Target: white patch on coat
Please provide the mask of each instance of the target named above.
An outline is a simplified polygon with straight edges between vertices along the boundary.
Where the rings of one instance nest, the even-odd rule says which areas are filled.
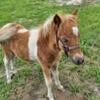
[[[39,29],[37,28],[35,29],[33,29],[29,31],[29,38],[28,42],[29,56],[30,60],[38,59],[37,54],[37,43],[39,36]]]
[[[4,56],[4,59],[3,59],[5,67],[6,75],[8,85],[11,81],[11,76],[9,70],[8,66],[9,68],[9,58],[8,60],[6,56]]]
[[[72,31],[74,35],[78,36],[79,34],[79,32],[78,27],[74,26],[76,27],[72,27]]]
[[[23,33],[28,32],[28,30],[24,28],[20,29],[19,28],[18,33]]]
[[[63,85],[62,87],[61,83],[59,79],[59,75],[58,68],[55,70],[51,70],[54,80],[55,84],[59,90],[65,91]]]
[[[44,73],[44,76],[47,88],[48,92],[47,97],[48,95],[49,100],[54,100],[53,96],[52,87],[52,79],[51,78],[47,79],[46,75]],[[49,72],[49,74],[50,74],[50,73]]]

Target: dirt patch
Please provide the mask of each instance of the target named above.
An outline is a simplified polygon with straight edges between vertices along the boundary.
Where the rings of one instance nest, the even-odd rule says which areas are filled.
[[[62,92],[58,90],[55,90],[53,91],[55,100],[84,100],[84,98],[81,94],[77,94],[71,95],[73,94],[68,95],[70,94],[66,92]],[[22,100],[47,100],[49,99],[45,96],[47,95],[42,95],[46,93],[43,93],[44,91],[45,90],[41,91],[41,88],[39,92],[39,90],[33,90],[27,93],[25,93]]]
[[[9,100],[17,100],[15,99],[22,100],[48,100],[47,96],[46,98],[47,94],[47,91],[45,83],[43,80],[39,80],[39,78],[34,78],[34,80],[32,76],[28,76],[26,80],[25,79],[25,84],[23,84],[17,87],[13,90],[11,92],[9,96]],[[76,93],[73,94],[68,91],[67,92],[67,87],[65,92],[60,91],[56,89],[56,88],[54,84],[53,92],[55,100],[84,100],[84,96],[82,94],[78,93],[74,94]],[[65,71],[64,69],[64,72],[62,70],[61,73],[62,71],[61,78],[62,76],[61,80],[63,84],[67,84],[65,83],[69,80],[67,78],[66,80],[65,74],[67,77],[68,72],[66,73],[64,73]],[[65,80],[67,81],[64,81]]]
[[[80,73],[81,73],[80,71],[82,70],[82,66],[78,68],[77,67],[73,67],[69,62],[67,65],[65,64],[64,68],[60,70],[60,79],[63,86],[64,86],[66,91],[64,92],[60,92],[62,91],[57,90],[56,86],[54,84],[53,91],[53,92],[55,100],[86,100],[86,98],[88,95],[92,93],[96,94],[96,96],[100,96],[100,86],[95,84],[95,78],[93,83],[93,79],[92,78],[92,83],[90,79],[88,83],[88,81],[84,81],[84,83],[80,78],[79,72]],[[24,84],[22,84],[18,86],[16,86],[16,88],[11,91],[9,96],[9,100],[17,100],[15,99],[20,100],[48,100],[47,95],[47,89],[42,75],[40,78],[40,76],[42,73],[39,74],[39,72],[34,71],[34,74],[28,76],[25,81]],[[71,83],[72,85],[69,84]]]

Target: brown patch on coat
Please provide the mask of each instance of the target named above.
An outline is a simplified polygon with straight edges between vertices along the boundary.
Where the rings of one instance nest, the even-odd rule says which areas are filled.
[[[52,67],[52,64],[57,60],[58,60],[60,48],[59,50],[58,46],[55,41],[57,41],[54,39],[56,39],[55,35],[54,32],[55,34],[55,29],[53,28],[55,28],[53,24],[50,28],[50,30],[47,36],[45,38],[44,36],[42,32],[43,32],[42,27],[40,33],[40,34],[37,45],[38,45],[38,55],[40,62],[48,66]]]
[[[23,33],[15,33],[10,39],[6,41],[1,43],[1,45],[3,49],[5,54],[8,55],[10,54],[8,53],[12,53],[17,57],[19,57],[25,60],[29,60],[28,51],[28,44],[29,32],[25,32]],[[19,24],[17,26],[18,29],[25,28]]]

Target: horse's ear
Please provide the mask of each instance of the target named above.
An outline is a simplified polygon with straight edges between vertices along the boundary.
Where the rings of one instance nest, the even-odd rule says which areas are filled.
[[[76,8],[74,11],[73,9],[72,15],[73,15],[77,16],[78,10]]]
[[[54,20],[54,22],[56,26],[57,24],[58,28],[61,23],[61,19],[59,15],[57,13],[54,17],[53,22]]]

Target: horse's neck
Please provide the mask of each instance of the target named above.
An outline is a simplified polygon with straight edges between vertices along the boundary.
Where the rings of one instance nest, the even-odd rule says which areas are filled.
[[[45,50],[46,46],[48,48],[54,52],[58,53],[56,52],[60,51],[58,47],[57,41],[56,38],[55,31],[54,33],[52,32],[53,33],[49,32],[45,37],[42,29],[39,34],[40,34],[39,38],[39,42],[41,45],[42,47],[43,45]]]

